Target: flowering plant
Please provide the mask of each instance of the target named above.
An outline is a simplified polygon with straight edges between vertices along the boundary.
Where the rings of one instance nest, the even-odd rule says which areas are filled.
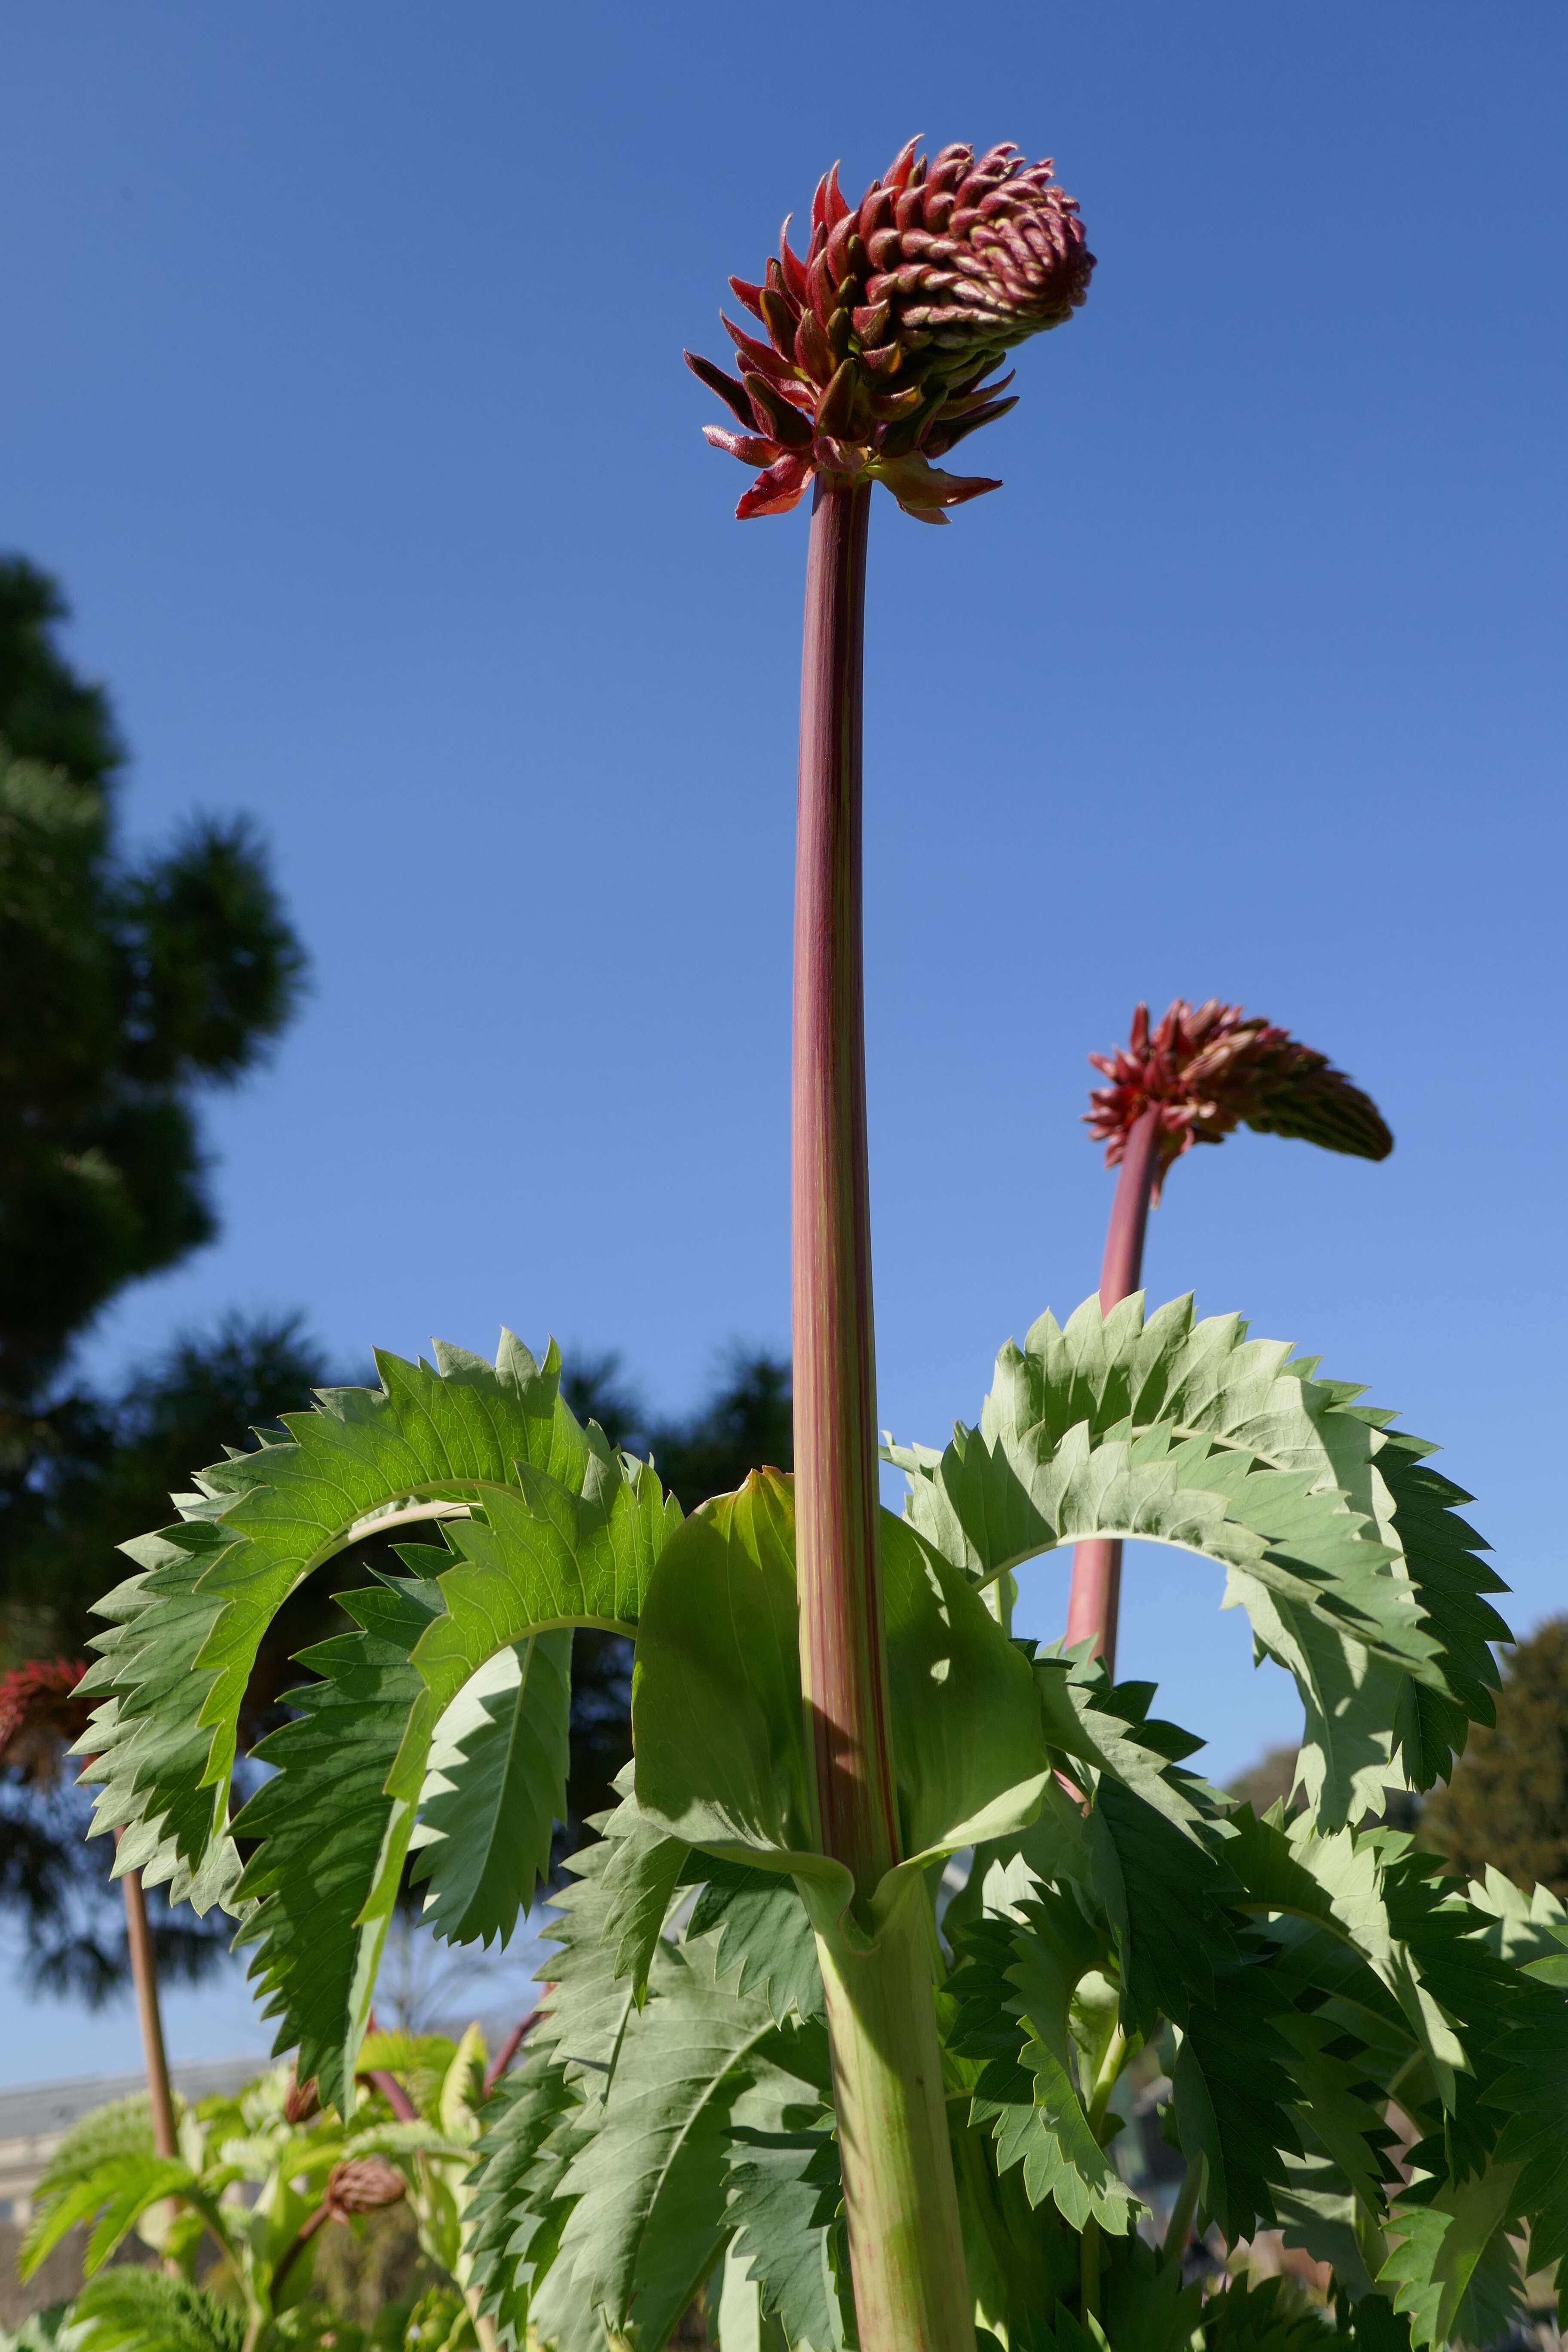
[[[1456,1883],[1377,1820],[1389,1782],[1430,1786],[1492,1704],[1495,1579],[1426,1448],[1290,1349],[1178,1302],[1042,1317],[1000,1352],[991,1395],[945,1448],[888,1446],[908,1486],[901,1516],[879,1505],[862,1018],[860,691],[867,528],[876,482],[926,520],[976,491],[930,465],[999,406],[984,380],[998,355],[1080,303],[1090,268],[1074,209],[1042,166],[950,147],[929,167],[910,148],[857,208],[824,182],[808,248],[738,289],[769,341],[734,331],[741,378],[694,363],[744,427],[716,437],[762,471],[741,512],[784,511],[814,483],[802,694],[792,1080],[795,1476],[763,1472],[684,1520],[652,1464],[617,1451],[562,1397],[558,1351],[378,1359],[380,1387],[335,1391],[199,1476],[174,1525],[127,1545],[135,1573],[106,1600],[89,1747],[123,1863],[234,1915],[280,2037],[347,2124],[386,1925],[410,1860],[437,1934],[503,1944],[537,1895],[563,1810],[573,1631],[595,1627],[635,1640],[634,1763],[558,1896],[544,2010],[479,2147],[463,2248],[481,2314],[508,2345],[658,2347],[701,2294],[728,2350],[1106,2352],[1297,2352],[1328,2326],[1369,2352],[1490,2338],[1568,2241],[1560,2085],[1568,2076],[1568,1925],[1551,1899]],[[1043,1652],[1010,1633],[1017,1578],[1079,1539],[1129,1536],[1209,1562],[1302,1695],[1301,1811],[1255,1819],[1188,1769],[1199,1743],[1080,1648]],[[236,1722],[258,1642],[288,1592],[368,1533],[405,1529],[402,1574],[344,1598],[359,1630],[313,1651],[297,1717],[261,1750],[275,1775],[229,1822]],[[1331,2323],[1266,2287],[1205,2294],[1183,2261],[1194,2229],[1232,2249],[1276,2229],[1329,2269]]]

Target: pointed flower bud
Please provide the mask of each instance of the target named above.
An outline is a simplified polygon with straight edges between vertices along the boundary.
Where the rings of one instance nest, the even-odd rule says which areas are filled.
[[[1087,1122],[1095,1139],[1106,1141],[1106,1166],[1121,1163],[1132,1129],[1145,1110],[1156,1108],[1161,1123],[1153,1200],[1167,1169],[1195,1143],[1218,1143],[1239,1124],[1378,1161],[1393,1149],[1393,1136],[1373,1101],[1318,1053],[1262,1019],[1212,999],[1196,1007],[1178,998],[1152,1031],[1147,1005],[1138,1005],[1128,1047],[1088,1058],[1111,1083],[1092,1091]]]
[[[761,285],[732,277],[735,297],[766,333],[765,341],[723,319],[740,358],[738,378],[688,352],[688,365],[731,409],[743,430],[705,427],[710,441],[763,470],[737,505],[739,519],[791,510],[815,476],[843,488],[868,478],[883,480],[907,512],[931,522],[945,522],[944,509],[999,486],[994,480],[942,474],[930,463],[1016,403],[1000,396],[1012,378],[984,382],[1011,347],[1067,320],[1085,300],[1095,257],[1087,251],[1076,203],[1055,185],[1050,161],[1029,165],[1006,143],[977,159],[969,145],[949,145],[930,163],[911,141],[853,209],[838,189],[837,165],[816,189],[810,244],[803,259],[790,247],[787,222]]]

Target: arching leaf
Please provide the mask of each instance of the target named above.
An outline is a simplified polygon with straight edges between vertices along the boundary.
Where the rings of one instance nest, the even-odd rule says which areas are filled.
[[[559,1393],[559,1355],[552,1346],[542,1366],[508,1333],[495,1364],[437,1344],[435,1367],[378,1355],[381,1389],[323,1391],[314,1410],[284,1417],[289,1434],[204,1472],[176,1526],[127,1547],[141,1570],[100,1605],[113,1622],[83,1688],[105,1695],[79,1751],[93,1759],[84,1778],[102,1782],[93,1827],[124,1829],[118,1863],[201,1900],[222,1889],[226,1863],[226,1795],[240,1704],[262,1633],[296,1584],[353,1541],[423,1520],[447,1525],[461,1622],[447,1643],[426,1652],[395,1795],[416,1803],[436,1719],[480,1664],[528,1633],[580,1622],[632,1624],[650,1559],[677,1513],[648,1470],[616,1455],[596,1428],[582,1429]]]
[[[1392,1416],[1360,1404],[1354,1386],[1323,1380],[1286,1344],[1252,1340],[1237,1317],[1194,1320],[1190,1299],[1176,1300],[1146,1319],[1138,1297],[1101,1317],[1097,1300],[1086,1301],[1063,1329],[1047,1315],[1003,1352],[977,1429],[958,1428],[948,1449],[886,1448],[910,1479],[905,1515],[945,1557],[983,1582],[1005,1577],[1031,1556],[1096,1534],[1153,1541],[1197,1551],[1227,1569],[1226,1604],[1247,1608],[1258,1646],[1295,1675],[1307,1715],[1301,1776],[1331,1828],[1381,1805],[1384,1785],[1404,1774],[1422,1788],[1447,1767],[1470,1719],[1489,1721],[1496,1669],[1489,1646],[1504,1629],[1483,1595],[1504,1588],[1476,1556],[1480,1541],[1451,1507],[1466,1496],[1423,1465],[1424,1444],[1385,1427]]]

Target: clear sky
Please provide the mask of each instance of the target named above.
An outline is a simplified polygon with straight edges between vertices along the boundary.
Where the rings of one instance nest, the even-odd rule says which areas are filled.
[[[1092,1287],[1111,1185],[1080,1128],[1089,1050],[1122,1036],[1137,998],[1236,997],[1329,1052],[1377,1097],[1399,1141],[1379,1168],[1248,1135],[1181,1166],[1152,1225],[1148,1281],[1303,1345],[1444,1446],[1529,1625],[1564,1604],[1559,1243],[1565,1123],[1559,1034],[1563,935],[1565,79],[1568,20],[1555,0],[1048,5],[723,12],[708,5],[434,6],[7,1],[0,174],[0,539],[59,573],[76,606],[72,655],[111,686],[135,758],[125,804],[142,841],[195,807],[257,813],[314,959],[315,995],[269,1074],[211,1110],[222,1242],[110,1314],[87,1360],[104,1377],[224,1308],[298,1306],[344,1362],[444,1338],[616,1346],[661,1406],[691,1402],[727,1339],[787,1342],[787,1034],[795,700],[805,516],[735,525],[742,472],[699,437],[715,406],[679,364],[683,343],[722,354],[716,309],[837,155],[854,192],[916,131],[1054,154],[1100,261],[1087,310],[1021,354],[1022,406],[972,450],[1007,487],[934,533],[879,500],[872,536],[868,718],[868,986],[881,1419],[908,1438],[974,1416],[998,1344]],[[1298,1720],[1202,1565],[1157,1553],[1131,1570],[1122,1654],[1232,1772]],[[1066,1568],[1037,1569],[1022,1622],[1058,1630]]]

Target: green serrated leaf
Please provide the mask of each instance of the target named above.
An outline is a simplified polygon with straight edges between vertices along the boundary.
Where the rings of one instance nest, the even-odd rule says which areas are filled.
[[[424,1915],[434,1933],[456,1944],[509,1942],[518,1918],[531,1906],[537,1885],[549,1876],[552,1825],[565,1815],[569,1746],[571,1633],[537,1633],[495,1654],[452,1700],[436,1725],[412,1844],[421,1850],[413,1879],[430,1882]]]
[[[1389,1871],[1402,1859],[1410,1842],[1378,1832],[1360,1833],[1348,1829],[1327,1837],[1318,1835],[1308,1815],[1298,1816],[1289,1827],[1271,1820],[1258,1822],[1245,1806],[1233,1816],[1225,1852],[1226,1865],[1245,1887],[1244,1896],[1229,1898],[1235,1907],[1295,1916],[1325,1926],[1350,1943],[1394,1999],[1431,2068],[1447,2108],[1456,2107],[1456,2074],[1472,2072],[1472,2060],[1451,2018],[1426,1979],[1432,1954],[1416,1949],[1400,1928],[1418,1922],[1422,1913],[1405,1901],[1406,1918],[1396,1919],[1390,1902],[1396,1889]],[[1452,1940],[1452,1928],[1439,1924],[1435,1944],[1438,1951]]]
[[[236,1819],[238,1834],[260,1841],[238,1885],[237,1900],[254,1906],[236,1937],[237,1947],[257,1946],[248,1974],[263,1998],[263,2013],[279,2019],[276,2053],[299,2045],[300,2080],[317,2077],[322,2100],[345,2116],[353,2111],[355,2062],[374,1997],[375,1976],[414,1824],[413,1806],[384,1794],[386,1778],[420,1684],[409,1653],[439,1601],[430,1585],[404,1580],[344,1595],[342,1603],[363,1630],[318,1645],[302,1656],[321,1678],[289,1695],[298,1715],[258,1746],[257,1758],[278,1768]]]
[[[1401,2204],[1390,2216],[1386,2229],[1393,2247],[1379,2274],[1379,2285],[1394,2287],[1394,2310],[1409,2315],[1412,2344],[1417,2349],[1448,2342],[1479,2266],[1506,2236],[1519,2181],[1516,2164],[1494,2165],[1458,2186],[1444,2185],[1426,2206]],[[1479,2342],[1495,2340],[1489,2333],[1468,2339]]]
[[[1381,2152],[1391,2137],[1380,2109],[1369,2102],[1362,2053],[1352,2057],[1345,2055],[1345,2039],[1338,2019],[1289,2006],[1278,2009],[1269,2022],[1289,2052],[1281,2061],[1294,2085],[1293,2108],[1309,2133],[1334,2162],[1341,2175],[1371,2212],[1380,2206],[1385,2183],[1396,2178]]]
[[[1173,2076],[1177,2133],[1184,2154],[1204,2164],[1201,2203],[1229,2241],[1251,2235],[1258,2224],[1276,2225],[1275,2189],[1285,2179],[1284,2152],[1300,2153],[1300,2142],[1288,2110],[1292,2080],[1280,2063],[1287,2050],[1274,2022],[1281,2000],[1266,1969],[1254,1964],[1231,1962],[1215,1969],[1215,2000],[1192,2006]]]
[[[948,1984],[958,2011],[948,2044],[956,2054],[983,2062],[971,2105],[971,2123],[991,2129],[1001,2175],[1019,2164],[1031,2207],[1050,2200],[1071,2227],[1080,2231],[1091,2218],[1111,2235],[1126,2233],[1142,2209],[1096,2139],[1075,2085],[1068,2017],[1078,1982],[1102,1958],[1102,1943],[1069,1897],[1026,1902],[1021,1920],[982,1918],[961,1939],[963,1964]]]
[[[1093,1865],[1093,1888],[1112,1926],[1120,1959],[1124,2023],[1129,2031],[1151,2037],[1162,2014],[1185,2027],[1193,2003],[1213,2004],[1215,1969],[1234,1959],[1237,1947],[1221,1908],[1235,1884],[1209,1853],[1123,1782],[1104,1772],[1086,1823]]]
[[[734,2231],[730,2259],[760,2287],[760,2316],[778,2321],[790,2352],[842,2352],[847,2339],[835,2261],[842,2191],[837,2151],[827,2128],[808,2128],[791,2133],[742,2127],[735,2133],[727,2184],[727,2219]]]
[[[847,1873],[817,1853],[812,1821],[800,1685],[792,1482],[773,1472],[752,1475],[736,1496],[721,1498],[688,1521],[664,1556],[648,1591],[639,1633],[633,1704],[637,1794],[645,1811],[675,1836],[726,1860],[792,1872],[805,1884],[816,1884],[833,1914],[848,1899]],[[897,1780],[908,1873],[946,1852],[1022,1823],[1037,1811],[1048,1769],[1027,1661],[1006,1640],[970,1584],[889,1514],[882,1513],[884,1610]]]
[[[71,2306],[73,2352],[240,2352],[246,2333],[246,2315],[242,2305],[225,2303],[184,2281],[129,2265],[105,2270],[89,2281]]]
[[[1301,1775],[1331,1829],[1378,1807],[1384,1784],[1405,1774],[1419,1788],[1447,1768],[1471,1718],[1489,1722],[1497,1671],[1489,1648],[1505,1631],[1482,1594],[1505,1588],[1475,1557],[1480,1541],[1451,1508],[1468,1497],[1421,1464],[1427,1446],[1384,1426],[1393,1416],[1358,1405],[1353,1386],[1321,1380],[1283,1344],[1251,1340],[1236,1317],[1195,1322],[1188,1298],[1148,1317],[1135,1297],[1105,1317],[1088,1300],[1062,1330],[1048,1315],[1031,1329],[1024,1349],[1004,1348],[978,1430],[960,1428],[942,1455],[920,1447],[885,1451],[909,1475],[908,1517],[942,1554],[981,1580],[1007,1574],[1039,1551],[1089,1535],[1135,1537],[1195,1550],[1227,1567],[1226,1601],[1248,1608],[1259,1645],[1297,1676],[1308,1718]]]
[[[1203,2311],[1203,2343],[1205,2352],[1321,2352],[1326,2329],[1321,2311],[1292,2294],[1286,2280],[1279,2276],[1251,2282],[1244,2277],[1234,2278],[1224,2291],[1210,2297]]]
[[[89,2277],[114,2253],[142,2214],[172,2196],[190,2197],[200,2189],[197,2177],[183,2160],[145,2154],[127,2154],[107,2158],[91,2172],[61,2190],[28,2231],[17,2261],[20,2275],[27,2279],[78,2222],[95,2221],[83,2257],[83,2268]]]
[[[630,1977],[632,1995],[639,2007],[647,1995],[649,1970],[668,1911],[690,1851],[682,1841],[670,1838],[641,1814],[635,1797],[633,1767],[626,1766],[613,1784],[623,1801],[605,1826],[609,1853],[601,1883],[607,1906],[602,1934],[603,1942],[614,1948],[615,1978]]]
[[[550,2226],[566,2162],[558,2148],[554,2163],[547,2161],[547,2150],[563,2118],[569,2117],[578,2104],[560,2068],[546,2056],[531,2054],[520,2068],[499,2083],[485,2111],[485,2126],[476,2151],[464,2221],[464,2245],[480,2314],[495,2320],[500,2341],[514,2346],[525,2340],[531,2287],[548,2268],[565,2211]]]
[[[657,2343],[682,2312],[722,2250],[727,2232],[724,2193],[731,2109],[746,2083],[745,2062],[776,2031],[767,2004],[715,1983],[710,1949],[700,1944],[678,1950],[666,1945],[658,1955],[652,1997],[646,2010],[628,2018],[612,2089],[598,2127],[574,2159],[563,2189],[578,2199],[563,2231],[560,2261],[571,2265],[573,2291],[619,2331],[637,2321]]]
[[[263,1631],[294,1586],[356,1539],[425,1519],[447,1522],[468,1579],[459,1588],[465,1629],[449,1651],[429,1660],[433,1675],[397,1796],[416,1803],[435,1717],[499,1646],[569,1622],[584,1583],[582,1563],[549,1553],[554,1581],[545,1592],[538,1585],[539,1519],[552,1527],[592,1489],[583,1538],[597,1562],[632,1527],[649,1541],[668,1515],[650,1472],[621,1463],[596,1430],[583,1431],[559,1395],[559,1356],[552,1348],[542,1368],[508,1334],[494,1365],[437,1345],[436,1368],[378,1356],[382,1389],[324,1391],[315,1411],[284,1416],[289,1440],[269,1440],[201,1474],[180,1524],[126,1547],[141,1570],[100,1606],[113,1622],[83,1688],[104,1696],[79,1751],[94,1759],[85,1777],[103,1783],[93,1826],[123,1829],[118,1865],[140,1867],[150,1884],[171,1879],[176,1895],[221,1885],[228,1786],[241,1700]],[[509,1620],[476,1654],[477,1582],[496,1584]],[[635,1601],[636,1574],[620,1579],[619,1601]]]
[[[808,1913],[793,1881],[777,1874],[703,1857],[700,1864],[705,1879],[687,1927],[689,1940],[718,1930],[714,1968],[724,1978],[739,1966],[738,1993],[762,1993],[781,2025],[793,2014],[805,2020],[824,2015],[825,1995],[815,1936]]]

